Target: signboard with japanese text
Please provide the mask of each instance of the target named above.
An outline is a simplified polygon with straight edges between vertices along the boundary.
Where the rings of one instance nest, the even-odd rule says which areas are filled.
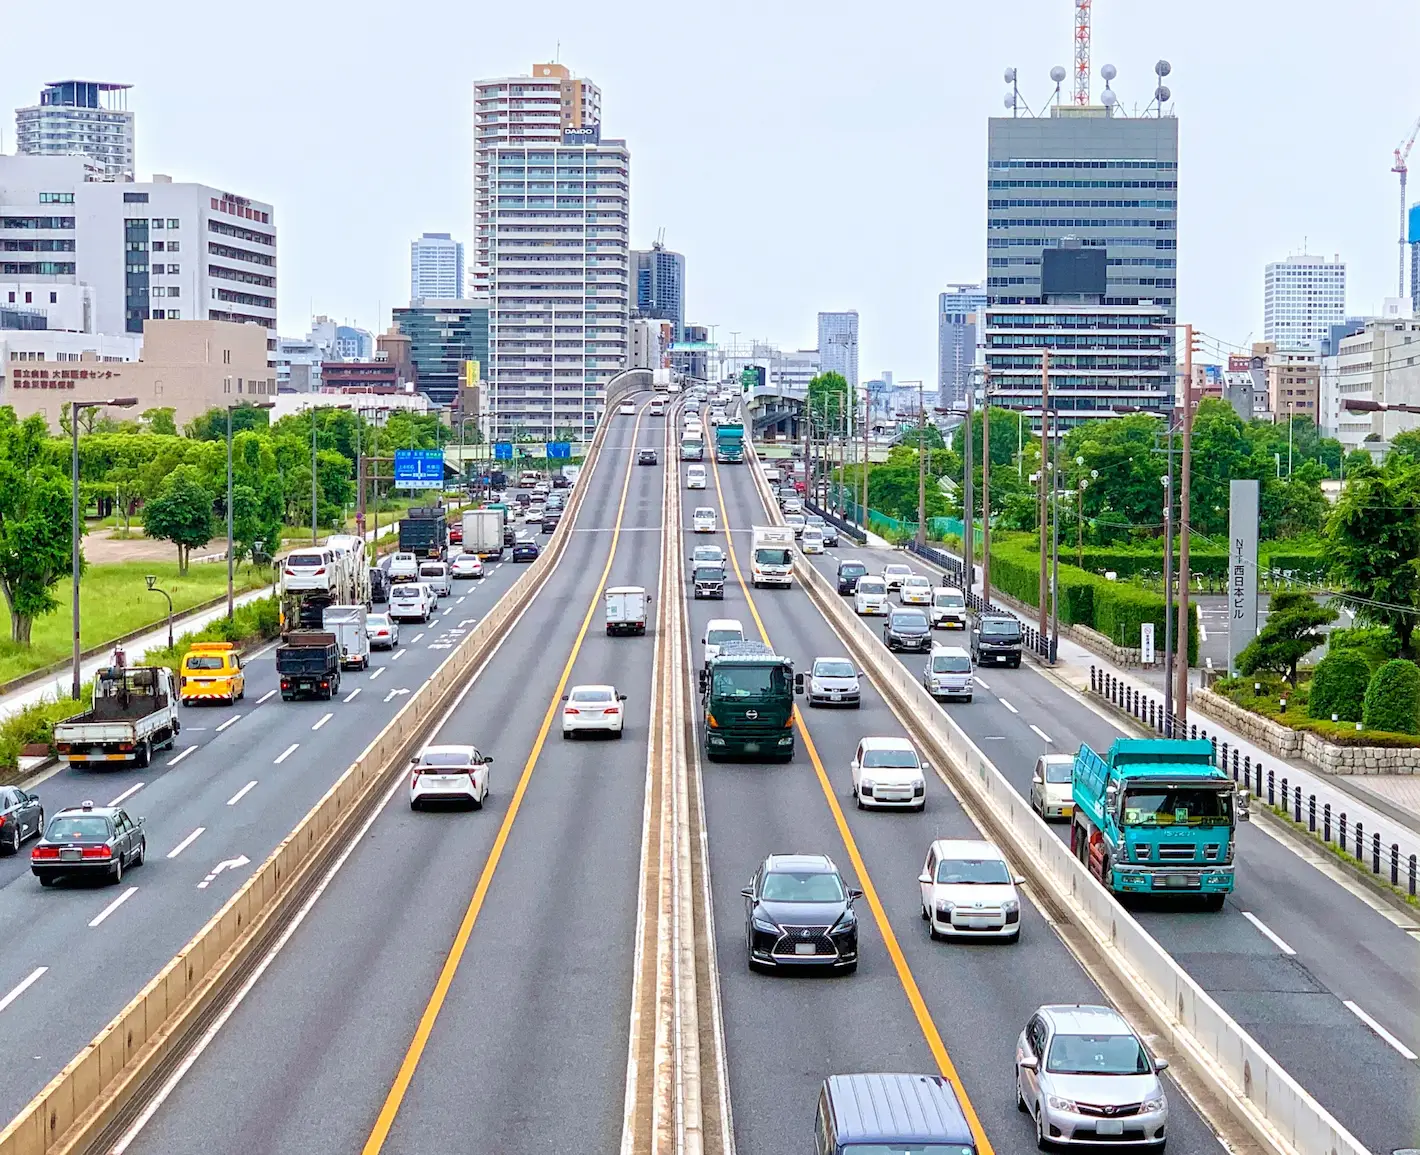
[[[495,460],[510,461],[514,459],[513,446],[512,442],[502,441],[494,443],[494,456]]]
[[[1230,486],[1229,557],[1228,584],[1228,666],[1230,676],[1237,676],[1237,656],[1256,637],[1258,630],[1258,570],[1259,482],[1255,480],[1231,480]]]
[[[570,442],[563,441],[561,442],[550,442],[546,443],[546,457],[549,459],[570,459],[571,455],[571,446]]]
[[[396,488],[411,489],[441,489],[444,484],[444,454],[442,450],[420,450],[396,450],[394,456],[394,484]]]

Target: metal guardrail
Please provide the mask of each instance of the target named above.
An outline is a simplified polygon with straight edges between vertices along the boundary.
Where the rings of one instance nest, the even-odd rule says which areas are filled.
[[[822,517],[827,523],[834,526],[840,533],[852,539],[860,545],[866,544],[867,538],[865,533],[860,527],[825,509],[805,499],[804,506],[809,512]]]

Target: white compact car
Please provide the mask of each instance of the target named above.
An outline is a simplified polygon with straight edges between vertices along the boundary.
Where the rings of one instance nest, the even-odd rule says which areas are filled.
[[[991,843],[979,840],[938,840],[931,843],[919,882],[922,916],[929,924],[931,938],[937,939],[947,936],[1002,938],[1017,940],[1020,932],[1020,900],[1016,887],[1022,880],[1013,876],[1001,851]]]
[[[489,795],[489,767],[494,760],[471,745],[430,745],[411,761],[410,808],[416,811],[431,802],[465,802],[481,809]]]
[[[766,466],[764,470],[764,477],[767,482],[772,485],[777,485],[781,479],[781,475],[780,470],[776,467],[770,466]]]
[[[1073,815],[1073,780],[1074,756],[1066,754],[1045,754],[1038,757],[1033,773],[1030,794],[1030,804],[1042,818],[1048,821],[1053,818],[1070,819]]]
[[[435,599],[426,586],[419,582],[402,582],[391,586],[389,597],[389,616],[392,621],[417,621],[428,622],[434,614]]]
[[[437,602],[437,598],[450,596],[452,590],[450,578],[449,568],[444,562],[425,562],[420,565],[419,574],[419,580],[431,590]]]
[[[612,685],[583,685],[573,687],[569,693],[563,696],[562,735],[564,739],[569,739],[582,732],[594,732],[609,733],[619,740],[624,734],[624,710],[622,704],[626,699],[626,694],[619,694]]]
[[[822,532],[815,527],[806,525],[798,537],[802,551],[806,554],[821,554],[825,552],[825,545]]]
[[[708,665],[711,659],[718,655],[721,645],[745,640],[743,624],[736,619],[712,619],[707,622],[705,633],[702,639],[704,663]]]
[[[453,579],[473,579],[485,577],[485,571],[481,560],[476,554],[468,553],[461,553],[456,555],[450,565],[450,572]]]
[[[910,566],[898,563],[891,563],[884,566],[883,577],[890,591],[899,589],[909,577],[913,576],[913,571]]]
[[[695,533],[713,533],[717,531],[718,525],[718,517],[716,511],[709,507],[699,507],[694,510],[692,517],[692,528]]]
[[[964,648],[949,646],[934,646],[923,671],[923,685],[932,696],[939,700],[950,698],[963,698],[968,702],[972,701],[974,685],[973,668],[970,654]]]
[[[708,565],[718,566],[723,570],[726,565],[726,557],[724,551],[717,545],[697,545],[694,549],[690,560],[693,567]]]
[[[288,591],[330,591],[335,589],[338,580],[337,571],[337,558],[333,551],[324,548],[313,547],[294,550],[285,557],[282,567],[282,587]]]
[[[397,552],[391,555],[389,571],[391,582],[398,582],[418,579],[418,560],[415,554],[411,552]]]
[[[854,596],[854,605],[856,613],[861,616],[884,614],[888,613],[888,593],[886,584],[882,578],[874,575],[864,575],[857,580]]]
[[[806,524],[805,519],[802,513],[790,512],[786,512],[784,516],[785,524],[792,527],[796,539],[801,538],[806,528]]]
[[[385,613],[367,615],[367,633],[371,649],[396,649],[399,643],[399,629],[397,624]]]
[[[932,628],[951,628],[966,629],[967,611],[964,597],[961,590],[949,587],[940,587],[933,591],[929,614]]]
[[[930,606],[934,588],[929,578],[919,574],[913,574],[904,580],[899,588],[899,600],[901,605],[917,605]]]
[[[908,739],[891,737],[865,737],[860,741],[850,766],[853,794],[860,810],[875,807],[922,811],[925,806],[925,776],[931,767],[920,759],[912,742]]]
[[[703,465],[691,464],[686,468],[686,484],[688,489],[707,489],[707,474]]]

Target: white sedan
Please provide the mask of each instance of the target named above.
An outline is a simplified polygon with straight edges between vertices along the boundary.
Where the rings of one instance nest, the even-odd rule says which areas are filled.
[[[475,553],[459,553],[453,560],[450,567],[452,579],[471,579],[484,577],[484,568],[481,560]]]
[[[718,525],[718,517],[716,511],[709,507],[699,507],[694,510],[692,517],[692,530],[697,533],[713,533],[717,531]]]
[[[421,809],[427,802],[464,802],[481,809],[489,794],[489,767],[494,760],[471,745],[450,745],[430,745],[411,761],[410,804],[412,810]]]
[[[948,936],[968,938],[1002,938],[1017,942],[1020,932],[1020,901],[1017,887],[1022,880],[1015,877],[1000,850],[989,842],[976,840],[939,840],[932,843],[919,879],[921,912],[934,940]]]
[[[930,605],[934,588],[929,578],[919,574],[914,574],[904,579],[899,589],[899,600],[902,605]]]
[[[372,613],[367,616],[367,633],[371,649],[396,649],[399,643],[399,626],[385,613],[376,614]]]
[[[627,695],[618,693],[612,685],[583,685],[573,687],[569,694],[563,696],[562,733],[564,739],[573,738],[577,733],[586,731],[609,733],[620,740],[624,732],[624,709],[622,705]]]
[[[890,592],[901,587],[907,579],[913,575],[913,571],[909,565],[893,563],[884,566],[882,575]]]

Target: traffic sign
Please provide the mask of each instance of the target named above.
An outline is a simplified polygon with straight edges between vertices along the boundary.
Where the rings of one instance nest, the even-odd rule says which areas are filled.
[[[508,461],[512,460],[514,456],[512,442],[500,441],[494,444],[494,459],[499,460]]]
[[[444,454],[442,450],[396,450],[394,456],[394,483],[396,488],[411,489],[441,489],[444,484]]]
[[[570,459],[571,455],[571,442],[561,441],[563,442],[550,442],[546,443],[546,457],[549,459]]]

